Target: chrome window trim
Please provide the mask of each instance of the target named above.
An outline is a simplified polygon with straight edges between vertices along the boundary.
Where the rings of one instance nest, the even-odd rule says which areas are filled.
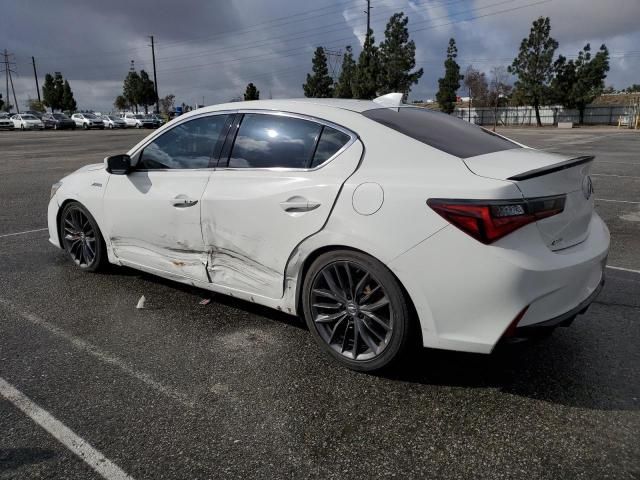
[[[246,109],[221,110],[197,114],[184,119],[171,126],[169,129],[158,131],[142,146],[132,153],[131,157],[139,154],[151,143],[159,136],[186,122],[207,116],[237,114],[260,114],[280,116],[302,119],[333,128],[349,136],[349,141],[332,156],[316,167],[310,168],[278,167],[252,167],[248,168],[236,167],[215,167],[199,169],[136,169],[135,172],[178,171],[261,171],[284,172],[311,172],[319,170],[332,161],[355,143],[360,138],[356,133],[342,126],[327,120],[309,115],[291,112],[277,110],[257,109]]]

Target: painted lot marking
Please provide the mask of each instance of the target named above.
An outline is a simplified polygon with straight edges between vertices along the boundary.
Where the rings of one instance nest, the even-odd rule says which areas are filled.
[[[169,397],[185,406],[192,408],[194,403],[189,396],[182,392],[178,391],[159,382],[150,375],[144,372],[139,371],[125,360],[110,354],[89,342],[72,334],[34,314],[20,310],[8,300],[0,297],[0,304],[17,315],[33,324],[42,328],[57,336],[66,340],[78,349],[93,356],[103,362],[117,367],[129,375],[144,383],[151,388]]]
[[[0,395],[11,403],[70,450],[99,474],[107,480],[134,480],[126,473],[83,439],[48,412],[36,404],[21,392],[0,377]]]
[[[640,274],[640,270],[631,269],[622,267],[610,266],[605,267],[614,270],[629,272],[633,273]]]
[[[625,175],[607,174],[603,174],[591,173],[590,176],[597,176],[608,177],[625,178],[640,179],[640,176]]]
[[[636,204],[640,204],[640,201],[633,201],[621,200],[607,199],[599,198],[595,198],[596,201],[610,202],[617,203]]]
[[[0,235],[0,238],[14,236],[44,231],[49,229],[47,228],[41,228],[39,229],[29,230],[20,232],[5,234]]]

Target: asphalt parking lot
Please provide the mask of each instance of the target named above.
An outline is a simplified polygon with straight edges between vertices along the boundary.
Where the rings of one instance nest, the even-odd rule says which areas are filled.
[[[423,350],[402,368],[381,377],[355,373],[334,365],[317,349],[302,322],[286,315],[123,268],[100,274],[83,274],[47,241],[46,211],[51,183],[82,165],[101,161],[106,155],[125,152],[149,131],[0,132],[0,377],[44,410],[78,437],[105,456],[97,462],[114,465],[135,479],[286,478],[640,478],[640,206],[640,132],[603,128],[565,130],[512,129],[501,132],[531,146],[566,153],[597,155],[593,173],[597,210],[611,228],[612,242],[606,288],[584,317],[544,341],[503,347],[490,356]],[[0,478],[101,478],[87,464],[6,399],[0,393]],[[134,309],[140,295],[147,296],[147,309]],[[198,304],[204,297],[213,299],[207,306]]]

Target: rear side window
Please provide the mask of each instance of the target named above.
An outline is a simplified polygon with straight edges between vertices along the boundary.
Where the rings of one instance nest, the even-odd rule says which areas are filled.
[[[349,142],[350,136],[333,128],[324,125],[311,165],[312,168],[319,166],[334,155]]]
[[[310,162],[318,139],[321,132],[322,126],[314,122],[290,117],[275,115],[245,114],[239,128],[229,161],[229,168],[271,168],[275,167],[294,168],[306,168]]]
[[[216,147],[223,141],[228,126],[227,121],[229,115],[214,115],[195,119],[180,124],[159,136],[143,150],[138,168],[143,169],[187,169],[208,168],[210,160]]]
[[[452,116],[422,108],[410,107],[402,107],[397,109],[385,108],[364,111],[363,115],[390,128],[437,149],[460,158],[467,158],[504,150],[520,148],[517,144],[496,135],[478,126]]]

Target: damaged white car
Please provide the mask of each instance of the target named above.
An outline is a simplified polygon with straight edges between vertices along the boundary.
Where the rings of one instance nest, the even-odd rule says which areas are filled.
[[[595,211],[589,172],[594,157],[566,157],[531,149],[458,119],[421,108],[398,106],[396,94],[369,101],[323,99],[254,101],[206,107],[174,119],[124,154],[106,158],[104,163],[83,168],[54,184],[48,211],[50,242],[63,249],[82,270],[93,271],[107,263],[124,265],[304,317],[314,338],[331,356],[352,369],[375,371],[398,359],[413,341],[428,347],[487,353],[502,339],[567,324],[586,309],[601,289],[610,233]]]

